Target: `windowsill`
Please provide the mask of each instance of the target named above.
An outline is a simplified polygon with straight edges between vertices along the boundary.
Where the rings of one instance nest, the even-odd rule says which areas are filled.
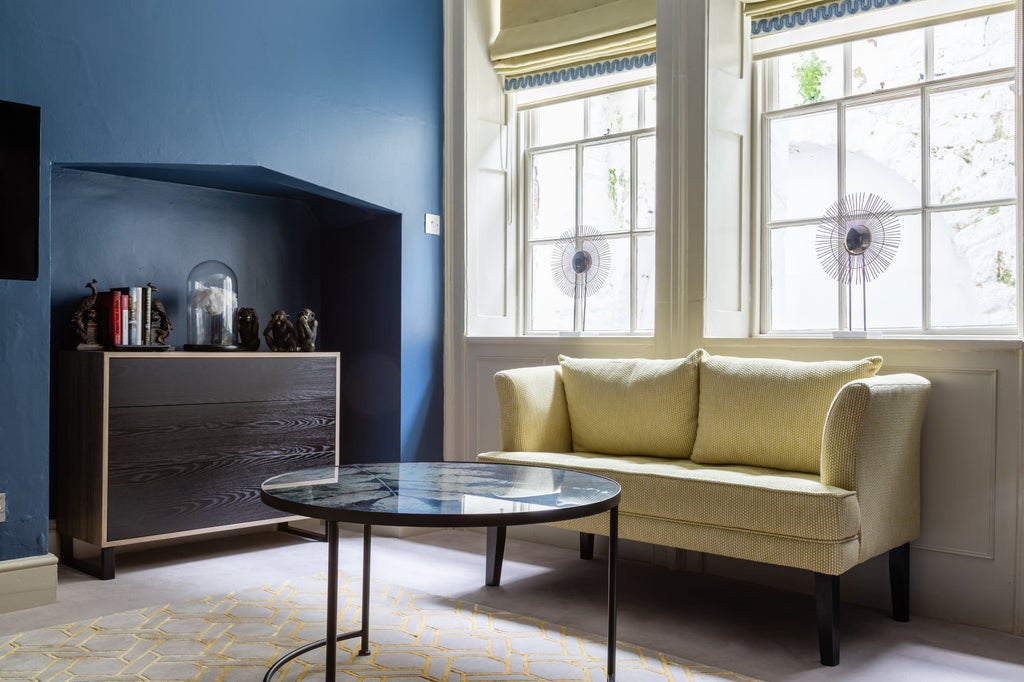
[[[704,342],[710,345],[717,344],[737,346],[749,346],[787,348],[818,348],[825,346],[836,348],[890,348],[896,350],[912,350],[919,349],[932,351],[951,350],[962,351],[966,348],[973,350],[1015,351],[1024,347],[1024,340],[1015,336],[977,335],[973,336],[955,335],[923,335],[885,336],[881,338],[854,339],[848,338],[835,338],[825,335],[811,335],[760,335],[752,337],[705,337]]]
[[[536,334],[511,336],[466,336],[465,340],[470,343],[550,343],[555,341],[562,342],[590,342],[613,341],[619,343],[634,343],[641,344],[654,342],[654,334],[587,333],[583,335]]]
[[[754,347],[765,348],[823,348],[879,349],[940,351],[947,350],[957,351],[972,350],[1015,351],[1024,348],[1024,340],[1018,337],[989,335],[963,336],[913,336],[909,335],[862,339],[839,338],[823,335],[759,335],[752,337],[704,337],[703,344],[710,346]],[[648,346],[654,343],[654,335],[618,335],[608,334],[593,336],[568,336],[546,335],[514,336],[467,336],[464,341],[469,344],[484,345],[504,344],[549,345],[553,343],[612,343],[626,345]]]

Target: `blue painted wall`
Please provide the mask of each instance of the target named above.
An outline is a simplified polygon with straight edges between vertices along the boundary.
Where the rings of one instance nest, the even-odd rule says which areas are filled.
[[[50,199],[50,163],[244,164],[264,166],[401,213],[401,313],[401,387],[400,454],[403,461],[441,458],[442,250],[440,238],[423,235],[423,213],[440,213],[442,197],[442,14],[439,0],[0,0],[0,98],[42,107],[42,165],[40,196],[40,276],[38,282],[0,281],[0,489],[8,495],[8,521],[0,525],[0,561],[47,552],[49,465],[50,288],[53,274]],[[61,251],[74,250],[75,244],[62,243]],[[87,241],[89,234],[67,236]]]

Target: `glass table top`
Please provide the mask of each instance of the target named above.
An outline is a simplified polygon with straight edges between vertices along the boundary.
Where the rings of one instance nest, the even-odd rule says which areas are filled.
[[[485,526],[536,523],[588,516],[618,506],[620,486],[611,479],[587,473],[544,467],[478,462],[418,462],[410,463],[356,464],[308,469],[287,473],[269,479],[261,485],[261,498],[268,506],[309,517],[373,525],[442,526]]]

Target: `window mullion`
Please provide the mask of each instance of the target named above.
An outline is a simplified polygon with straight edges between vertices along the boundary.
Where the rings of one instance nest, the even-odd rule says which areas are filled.
[[[932,212],[930,206],[931,163],[930,142],[931,133],[929,124],[930,116],[930,100],[928,88],[921,86],[920,97],[921,165],[921,234],[922,312],[922,328],[926,333],[932,329],[930,304],[932,273],[930,267],[931,241],[931,222]],[[926,31],[926,68],[931,69],[933,64],[932,55],[932,29]]]
[[[573,229],[576,234],[576,228],[583,224],[583,177],[584,173],[583,164],[583,152],[584,146],[580,144],[575,145],[576,159],[575,169],[576,175],[575,179],[576,195],[576,210],[575,225]],[[574,303],[573,330],[577,332],[585,331],[582,327],[583,322],[575,312],[575,301]],[[588,107],[584,106],[585,126],[585,132],[590,122],[586,120]]]
[[[845,197],[846,187],[846,102],[840,101],[836,105],[837,184],[837,198]],[[837,281],[838,309],[839,319],[837,329],[847,329],[850,318],[850,298],[849,294],[850,282]],[[847,45],[844,52],[848,54],[851,46]],[[844,67],[844,73],[850,70]],[[849,61],[845,58],[844,64]]]

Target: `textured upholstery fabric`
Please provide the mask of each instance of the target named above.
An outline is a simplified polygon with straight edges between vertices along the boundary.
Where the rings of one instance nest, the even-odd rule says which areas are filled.
[[[579,359],[560,356],[561,365],[574,451],[624,455],[637,454],[679,458],[689,457],[696,434],[700,362],[708,354],[698,348],[685,358],[666,360],[638,359]]]
[[[822,484],[855,490],[862,508],[860,562],[920,535],[920,460],[919,455],[921,429],[931,385],[926,379],[912,374],[896,374],[855,381],[844,386],[833,402],[826,419],[821,446]]]
[[[840,575],[858,564],[860,542],[858,537],[832,542],[807,540],[800,538],[757,533],[724,527],[674,521],[658,518],[619,513],[619,539],[650,543],[693,551],[808,570],[829,575]],[[606,513],[585,518],[549,524],[566,530],[608,535],[608,521]]]
[[[820,474],[746,465],[711,465],[685,459],[599,453],[571,452],[569,418],[563,393],[559,393],[561,367],[551,366],[509,371],[506,381],[516,388],[497,392],[502,416],[503,452],[480,454],[479,459],[575,469],[608,476],[622,485],[619,524],[620,538],[839,575],[870,558],[915,539],[919,533],[920,436],[930,385],[926,379],[912,374],[873,376],[839,384],[836,395],[808,419],[820,419],[814,451],[820,460]],[[552,524],[562,528],[607,535],[608,515],[601,515]],[[743,400],[737,400],[728,414],[732,430],[750,429]],[[566,447],[509,447],[509,443],[543,442],[546,438]],[[874,373],[880,360],[869,357],[864,371]],[[516,424],[525,434],[505,433]],[[506,418],[506,410],[518,413],[517,419]],[[700,392],[705,391],[702,374]]]
[[[845,541],[856,536],[860,527],[860,513],[856,495],[851,491],[822,485],[816,476],[742,466],[704,467],[689,460],[639,456],[613,456],[589,453],[568,453],[516,452],[483,454],[478,458],[482,461],[504,462],[566,468],[610,477],[622,486],[620,513],[651,517],[822,541]]]
[[[881,367],[883,358],[876,356],[854,361],[799,362],[771,359],[710,356],[700,364],[699,419],[692,460],[705,464],[740,464],[819,474],[822,431],[830,404],[841,387],[851,381],[874,376]]]
[[[499,404],[501,444],[504,451],[539,450],[557,452],[569,452],[572,448],[565,394],[561,377],[561,370],[556,366],[522,368],[500,372],[495,375],[495,385]]]

